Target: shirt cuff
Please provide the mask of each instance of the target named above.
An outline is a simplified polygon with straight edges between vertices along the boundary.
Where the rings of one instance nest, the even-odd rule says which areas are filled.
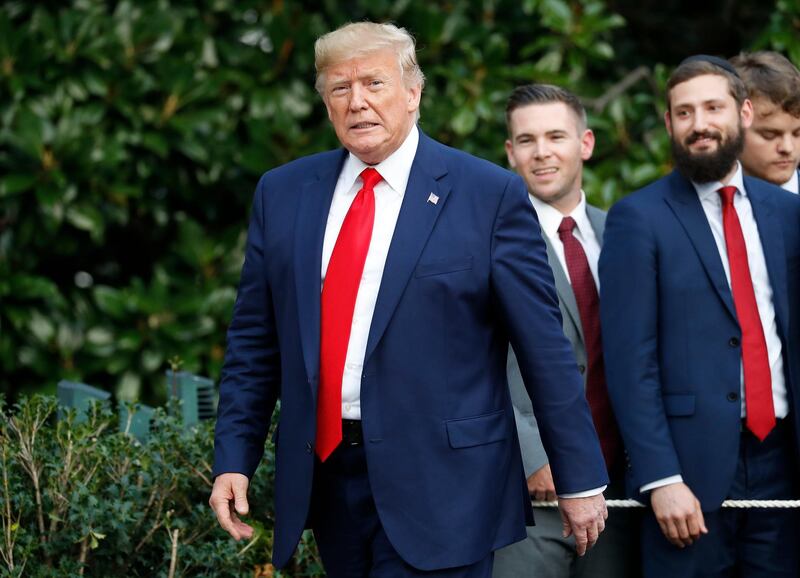
[[[594,496],[600,494],[605,490],[607,486],[603,485],[601,487],[580,492],[575,493],[561,494],[557,497],[566,499],[573,498],[582,498]]]
[[[674,475],[668,477],[657,480],[644,485],[640,489],[640,493],[645,493],[664,486],[677,483],[682,483],[683,479],[681,475]]]

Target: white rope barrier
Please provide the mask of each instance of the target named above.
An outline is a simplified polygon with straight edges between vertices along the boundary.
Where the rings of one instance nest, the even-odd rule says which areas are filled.
[[[800,508],[800,500],[725,500],[722,504],[722,508]],[[613,499],[605,501],[608,508],[637,508],[646,507],[645,504],[631,499]],[[558,501],[532,501],[533,508],[554,508],[558,506]]]

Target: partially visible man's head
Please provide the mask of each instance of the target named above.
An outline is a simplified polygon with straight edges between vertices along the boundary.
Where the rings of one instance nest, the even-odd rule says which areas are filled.
[[[530,193],[540,200],[566,212],[571,211],[581,198],[582,175],[583,162],[591,157],[594,145],[594,135],[587,127],[586,112],[578,97],[563,88],[545,84],[531,84],[515,88],[507,101],[506,116],[508,135],[505,146],[510,166],[524,178]]]
[[[744,130],[752,122],[752,108],[742,81],[728,62],[710,57],[701,56],[687,59],[674,70],[667,83],[665,122],[670,135],[673,158],[676,168],[689,179],[702,183],[722,180],[732,172],[744,145]]]
[[[346,25],[319,38],[315,45],[316,88],[322,97],[337,136],[344,147],[368,164],[378,164],[400,147],[417,119],[424,76],[417,62],[414,40],[406,30],[390,24],[360,22]]]
[[[753,123],[746,133],[744,150],[740,158],[745,172],[778,185],[786,183],[797,169],[800,159],[800,72],[788,59],[776,52],[763,51],[752,53],[743,53],[730,59],[745,84],[754,108]]]

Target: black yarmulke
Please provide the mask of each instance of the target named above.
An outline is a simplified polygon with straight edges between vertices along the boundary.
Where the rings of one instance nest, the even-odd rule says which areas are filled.
[[[737,77],[739,76],[734,66],[724,59],[715,56],[702,54],[690,56],[684,59],[680,64],[681,65],[696,61],[704,61],[715,65],[727,71]]]

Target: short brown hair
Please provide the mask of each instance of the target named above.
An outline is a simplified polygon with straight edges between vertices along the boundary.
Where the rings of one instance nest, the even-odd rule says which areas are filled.
[[[558,86],[547,84],[527,84],[514,89],[507,101],[506,108],[506,122],[509,135],[511,131],[511,115],[513,111],[524,106],[538,104],[563,103],[578,117],[578,126],[582,131],[587,125],[587,117],[585,109],[579,98],[571,92]]]
[[[800,117],[800,72],[796,66],[781,54],[773,51],[760,51],[751,53],[742,52],[730,60],[745,84],[751,98],[764,98],[779,107],[784,111],[795,117]]]
[[[667,81],[666,90],[666,100],[667,110],[671,112],[670,101],[670,94],[672,89],[677,85],[690,80],[696,77],[706,75],[714,75],[724,77],[728,82],[729,92],[736,102],[739,109],[748,97],[746,88],[741,78],[718,65],[706,60],[689,60],[682,63],[674,70]]]

